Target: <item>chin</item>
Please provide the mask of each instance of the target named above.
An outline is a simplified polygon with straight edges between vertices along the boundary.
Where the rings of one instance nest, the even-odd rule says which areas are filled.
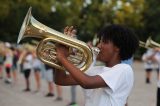
[[[98,55],[96,59],[97,61],[101,61],[100,57]]]
[[[97,59],[95,60],[100,61],[104,63],[108,63],[108,59],[107,59],[103,57],[101,58],[102,57],[97,57]]]
[[[95,60],[103,62],[105,61],[101,58],[98,58]]]

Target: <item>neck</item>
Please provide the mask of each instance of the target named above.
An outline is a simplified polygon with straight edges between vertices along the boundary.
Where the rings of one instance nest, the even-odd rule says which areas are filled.
[[[121,60],[118,58],[112,58],[110,61],[105,63],[107,67],[112,67],[117,64],[121,63]]]

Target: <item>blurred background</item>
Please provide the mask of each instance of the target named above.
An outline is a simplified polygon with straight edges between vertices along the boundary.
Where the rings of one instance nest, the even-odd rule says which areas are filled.
[[[1,35],[0,40],[14,43],[17,41],[17,37],[19,33],[20,28],[25,16],[28,9],[31,5],[33,7],[32,12],[33,16],[39,21],[44,24],[50,27],[59,31],[63,32],[64,26],[71,25],[75,26],[78,31],[77,35],[79,40],[87,41],[92,40],[94,36],[99,30],[101,28],[106,25],[115,23],[116,24],[122,24],[131,27],[137,34],[140,40],[144,41],[150,36],[152,36],[152,39],[160,43],[160,36],[158,36],[160,33],[159,27],[160,21],[159,17],[160,7],[160,3],[155,0],[0,0],[0,31]]]
[[[0,106],[9,106],[11,105],[18,106],[22,105],[27,106],[32,105],[39,106],[43,105],[50,106],[65,106],[70,103],[74,102],[77,103],[71,106],[83,106],[84,101],[83,92],[79,86],[75,88],[55,86],[55,90],[57,87],[57,98],[54,100],[60,99],[61,102],[55,102],[51,99],[47,100],[42,97],[48,92],[48,85],[50,89],[54,88],[52,84],[47,82],[46,84],[46,80],[41,80],[41,91],[36,94],[25,94],[21,92],[25,85],[24,77],[19,73],[23,73],[21,69],[20,62],[24,59],[22,59],[24,51],[23,49],[26,48],[32,51],[30,54],[34,57],[35,53],[35,45],[31,46],[32,45],[16,45],[18,36],[22,23],[27,12],[30,6],[32,7],[32,14],[35,19],[47,26],[52,28],[62,33],[65,26],[69,26],[73,25],[77,30],[77,38],[85,42],[93,41],[94,38],[98,31],[103,27],[110,24],[119,24],[127,26],[133,29],[136,33],[140,40],[145,42],[150,35],[155,42],[160,43],[160,32],[159,28],[160,24],[160,2],[157,0],[0,0],[0,57],[2,57],[0,60],[0,78],[3,80],[0,80]],[[151,75],[145,72],[145,66],[141,60],[143,55],[147,50],[143,48],[139,48],[135,55],[135,59],[133,65],[134,70],[135,68],[135,86],[131,95],[128,100],[129,106],[155,106],[156,104],[157,76],[157,73],[155,72]],[[39,87],[40,87],[38,78],[43,79],[44,75],[45,66],[41,67],[41,73],[32,72],[34,75],[31,76],[31,86],[39,91]],[[6,58],[10,55],[12,59],[14,58],[18,60],[11,60],[15,62],[18,71],[12,75],[8,75],[8,73],[3,71],[7,69],[8,66],[5,66]],[[147,83],[146,79],[149,75],[149,80],[153,83]],[[6,87],[6,84],[10,84],[11,82],[15,82],[10,85]],[[12,79],[12,81],[5,79],[7,78]],[[158,69],[153,66],[153,70]],[[10,70],[13,70],[13,67],[10,67]],[[76,97],[76,100],[72,99]],[[75,92],[77,93],[75,97]],[[25,97],[28,96],[28,98]]]

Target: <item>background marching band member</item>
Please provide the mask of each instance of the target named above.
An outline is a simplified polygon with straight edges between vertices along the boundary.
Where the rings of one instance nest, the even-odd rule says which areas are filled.
[[[149,49],[143,54],[142,59],[144,63],[144,67],[146,72],[146,82],[147,84],[150,83],[151,77],[151,73],[154,69],[158,70],[158,65],[156,61],[155,60],[155,56],[157,53],[155,50],[150,48],[151,49]]]

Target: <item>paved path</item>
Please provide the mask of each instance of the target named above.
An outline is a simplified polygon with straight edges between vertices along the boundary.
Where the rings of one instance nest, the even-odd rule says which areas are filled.
[[[143,68],[143,64],[139,62],[135,62],[133,67],[135,71],[135,85],[131,94],[129,98],[129,106],[156,106],[156,99],[157,83],[157,75],[156,71],[153,71],[152,73],[151,84],[145,84],[145,72]]]
[[[20,74],[18,77],[19,82],[15,85],[6,85],[3,80],[0,80],[0,106],[66,106],[70,101],[70,87],[63,87],[63,101],[60,102],[56,101],[55,100],[56,97],[51,98],[47,98],[43,96],[47,93],[47,85],[45,81],[43,79],[42,82],[42,88],[40,92],[36,93],[34,93],[35,87],[35,83],[33,77],[33,75],[31,79],[32,83],[32,85],[31,87],[32,91],[27,93],[22,91],[24,88],[23,76]],[[155,106],[156,104],[156,88],[157,90],[156,81],[156,72],[153,72],[151,82],[153,83],[149,84],[145,84],[145,72],[143,69],[143,64],[139,62],[135,62],[134,64],[135,74],[135,85],[131,94],[128,101],[129,105],[130,106]],[[77,98],[78,104],[79,106],[83,106],[84,100],[83,93],[82,89],[78,86],[77,87]]]

